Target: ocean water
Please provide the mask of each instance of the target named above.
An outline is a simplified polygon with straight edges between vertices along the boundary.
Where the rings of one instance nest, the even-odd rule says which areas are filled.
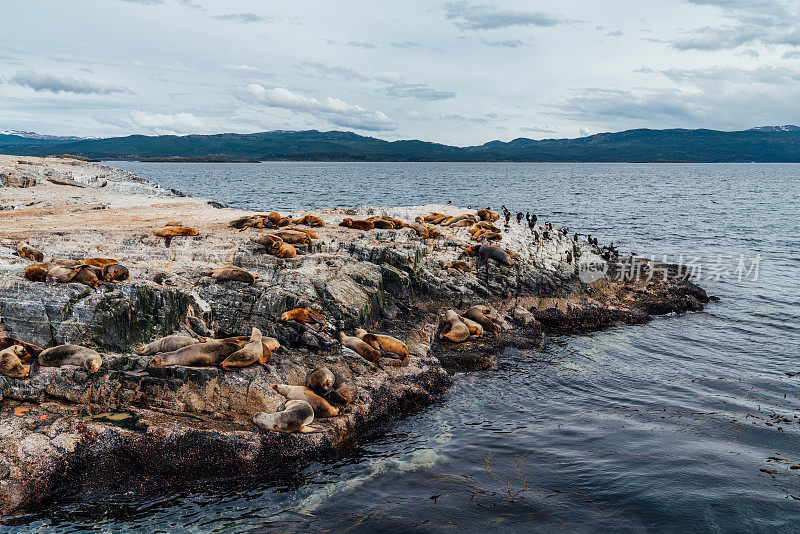
[[[453,389],[427,408],[380,428],[353,451],[290,476],[276,474],[252,483],[192,486],[145,493],[101,496],[64,495],[37,512],[5,521],[5,531],[269,532],[798,532],[800,523],[800,165],[729,164],[538,164],[334,163],[193,164],[113,162],[118,166],[170,187],[244,208],[271,210],[347,205],[405,205],[440,202],[525,211],[630,251],[692,265],[699,284],[721,299],[699,313],[658,317],[646,325],[612,328],[594,333],[550,338],[541,352],[508,350],[499,356],[497,369],[456,375]]]

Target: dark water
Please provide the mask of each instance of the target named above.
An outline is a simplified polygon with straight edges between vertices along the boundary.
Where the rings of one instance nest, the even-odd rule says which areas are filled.
[[[457,376],[452,391],[424,410],[391,424],[346,456],[329,463],[311,465],[300,474],[251,485],[194,488],[141,495],[119,495],[88,502],[78,496],[62,499],[36,515],[17,518],[7,529],[71,532],[85,530],[167,532],[301,531],[394,532],[797,532],[800,528],[800,468],[800,401],[800,296],[800,165],[473,164],[317,163],[213,164],[116,164],[173,188],[238,206],[263,210],[361,204],[404,205],[447,201],[533,211],[543,219],[612,241],[623,250],[700,261],[700,284],[722,299],[701,313],[658,318],[646,325],[552,339],[541,354],[510,350],[500,356],[498,369]],[[757,280],[750,269],[760,256]],[[737,272],[740,256],[746,269]]]

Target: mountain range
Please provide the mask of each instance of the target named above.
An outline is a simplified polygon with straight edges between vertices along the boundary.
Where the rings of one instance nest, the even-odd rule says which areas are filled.
[[[432,161],[589,162],[800,162],[800,126],[787,125],[759,127],[741,131],[723,131],[703,129],[637,129],[570,139],[551,139],[537,140],[521,138],[506,142],[494,140],[478,146],[461,147],[416,140],[388,141],[344,131],[275,131],[247,134],[132,136],[103,138],[61,137],[11,131],[0,132],[0,153],[36,156],[69,154],[96,160],[224,161],[302,160],[309,161]]]

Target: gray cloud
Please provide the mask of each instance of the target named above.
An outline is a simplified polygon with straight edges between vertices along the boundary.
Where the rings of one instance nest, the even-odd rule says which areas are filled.
[[[389,45],[395,48],[402,48],[407,49],[414,48],[418,48],[422,46],[421,43],[412,41],[392,41]]]
[[[620,30],[616,30],[606,33],[605,35],[609,37],[620,37],[624,35],[622,31]]]
[[[132,3],[146,5],[152,5],[163,4],[165,0],[120,0],[128,3]]]
[[[796,50],[792,50],[792,51],[785,52],[782,56],[783,59],[800,59],[800,51]]]
[[[492,40],[480,39],[480,42],[485,45],[495,47],[503,47],[514,48],[523,47],[527,44],[521,40]]]
[[[548,127],[520,127],[520,131],[526,132],[541,133],[556,133],[556,130]]]
[[[251,12],[245,13],[234,13],[222,15],[213,15],[212,18],[223,20],[236,22],[241,23],[249,23],[260,22],[266,20],[266,18]]]
[[[359,80],[360,81],[367,81],[372,78],[351,68],[340,66],[332,66],[317,62],[306,61],[299,64],[297,69],[303,74],[326,78],[338,78],[347,81]]]
[[[133,94],[131,90],[123,86],[111,84],[102,84],[88,81],[84,79],[62,76],[43,74],[32,71],[23,71],[18,73],[9,79],[9,82],[18,85],[32,89],[38,92],[108,95],[118,93],[128,93]]]
[[[551,27],[568,22],[562,17],[541,12],[502,10],[492,5],[478,5],[463,1],[447,2],[443,7],[446,19],[454,21],[455,26],[463,30],[481,30],[502,28],[516,26]]]
[[[389,86],[384,90],[388,96],[398,98],[411,98],[431,101],[451,99],[456,97],[456,93],[452,91],[443,91],[435,90],[423,84],[398,84]]]
[[[378,47],[372,42],[370,41],[350,41],[345,44],[348,46],[359,48],[368,49],[374,49]]]
[[[765,66],[750,70],[729,66],[719,66],[701,69],[670,69],[659,71],[662,75],[674,81],[687,83],[702,84],[703,82],[739,84],[748,83],[757,83],[771,85],[785,85],[794,84],[800,80],[800,72],[789,68]]]
[[[578,91],[576,95],[555,106],[555,114],[579,120],[608,121],[610,119],[621,119],[637,121],[652,121],[659,120],[680,121],[695,120],[708,116],[708,112],[704,112],[693,104],[693,96],[683,91],[674,89],[639,92],[620,90],[591,88]]]
[[[277,88],[267,89],[258,84],[250,84],[239,94],[240,98],[247,102],[304,113],[323,119],[337,126],[370,131],[385,131],[397,129],[397,125],[387,116],[383,112],[369,110],[333,97],[325,97],[320,99],[299,94],[284,88]]]

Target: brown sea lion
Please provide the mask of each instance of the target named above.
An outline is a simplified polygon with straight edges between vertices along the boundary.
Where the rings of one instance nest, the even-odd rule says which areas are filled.
[[[494,321],[485,314],[491,313],[491,309],[485,306],[473,306],[467,310],[462,316],[478,323],[482,326],[485,332],[492,334],[497,334],[499,330]]]
[[[180,236],[196,236],[200,233],[195,229],[190,227],[179,225],[170,225],[169,224],[155,232],[156,236],[165,238],[165,246],[169,248],[172,238]]]
[[[427,226],[428,231],[431,238],[437,239],[441,237],[441,230],[435,227],[431,226]]]
[[[317,234],[313,230],[296,227],[288,227],[284,230],[287,231],[293,231],[300,232],[304,233],[309,236],[309,238],[313,240],[319,238]]]
[[[480,245],[473,245],[463,250],[459,255],[459,257],[470,256],[477,256],[479,251]]]
[[[216,282],[233,281],[243,282],[252,285],[253,285],[258,277],[257,275],[235,266],[229,266],[211,271],[210,275]]]
[[[267,215],[267,219],[270,223],[274,225],[278,225],[278,224],[283,218],[279,213],[275,212],[272,212]]]
[[[326,367],[320,366],[311,371],[308,376],[306,382],[306,387],[324,397],[331,391],[335,383],[335,376],[332,371]]]
[[[482,244],[478,249],[478,253],[480,257],[481,261],[487,261],[488,259],[492,259],[501,264],[507,266],[513,266],[513,260],[510,254],[504,250],[502,248],[486,244]]]
[[[29,377],[29,372],[28,368],[24,366],[20,358],[26,354],[25,348],[20,345],[12,345],[0,351],[0,373],[15,379],[23,379]]]
[[[24,276],[27,280],[37,282],[42,282],[46,281],[48,274],[48,270],[45,264],[31,264],[26,266],[24,270]]]
[[[256,217],[250,216],[244,216],[230,222],[229,225],[230,227],[242,230],[247,228],[253,226]]]
[[[415,233],[419,238],[426,239],[430,237],[430,232],[428,228],[423,224],[419,222],[415,222],[408,225]]]
[[[91,258],[82,260],[81,264],[89,265],[93,267],[97,267],[102,269],[104,266],[115,264],[119,264],[118,260],[110,258]]]
[[[373,229],[375,227],[373,222],[364,220],[354,220],[350,218],[346,218],[338,225],[340,226],[365,231]]]
[[[452,260],[446,263],[442,266],[446,269],[454,269],[462,273],[473,271],[471,265],[463,261],[457,260]]]
[[[234,368],[245,367],[257,362],[271,361],[271,354],[268,355],[264,354],[264,350],[270,351],[262,342],[262,332],[257,328],[253,326],[251,335],[247,344],[227,357],[220,365],[224,369],[229,370]]]
[[[274,384],[274,389],[289,400],[300,400],[305,401],[310,404],[313,409],[315,417],[334,417],[339,415],[339,409],[333,406],[320,396],[315,393],[310,389],[304,386],[295,386],[284,384]]]
[[[102,282],[93,267],[88,265],[80,265],[75,268],[69,281],[82,283],[94,289],[98,287]]]
[[[20,357],[20,358],[24,364],[29,364],[38,358],[39,353],[41,353],[43,349],[35,345],[10,337],[0,337],[0,350],[3,350],[12,346],[17,345],[21,346],[25,349],[26,353]]]
[[[469,328],[463,322],[457,313],[453,310],[447,310],[442,318],[445,323],[445,325],[439,337],[458,343],[465,341],[470,336]]]
[[[44,367],[60,367],[64,365],[71,365],[82,366],[90,373],[94,373],[98,371],[102,364],[102,358],[99,353],[89,348],[76,345],[65,344],[46,349],[41,352],[38,357],[39,364]]]
[[[174,334],[153,341],[138,349],[138,354],[147,356],[159,353],[175,351],[183,347],[199,343],[199,340],[193,338],[188,336],[178,334]]]
[[[367,219],[367,221],[371,222],[374,228],[381,229],[395,229],[395,225],[392,221],[385,219],[381,217],[372,217]]]
[[[114,264],[105,265],[102,269],[102,280],[109,282],[117,282],[127,280],[130,276],[129,270],[121,264],[116,263]]]
[[[193,344],[181,348],[174,351],[158,354],[149,362],[149,366],[156,367],[176,365],[206,367],[216,366],[240,348],[239,344],[220,341],[209,341],[209,342]]]
[[[366,342],[374,348],[386,353],[394,354],[401,357],[404,364],[408,363],[410,356],[407,346],[399,340],[391,336],[380,334],[370,333],[363,329],[357,328],[355,331],[356,337]]]
[[[37,262],[42,262],[44,259],[44,254],[40,251],[36,249],[24,242],[17,243],[16,250],[20,257],[27,260]]]
[[[265,366],[269,364],[272,358],[272,352],[277,351],[280,347],[279,341],[275,338],[262,336],[261,342],[262,344],[262,354],[259,362]],[[236,337],[227,338],[213,341],[233,343],[237,344],[240,349],[250,342],[250,336],[234,336]]]
[[[284,405],[283,410],[270,414],[265,412],[261,412],[254,415],[252,420],[258,427],[268,430],[290,433],[317,433],[322,431],[310,425],[314,419],[314,409],[307,401],[301,400],[288,400]]]
[[[338,339],[342,345],[354,351],[368,361],[375,362],[381,357],[381,352],[357,337],[351,336],[347,336],[342,330],[338,334]]]
[[[309,214],[307,214],[302,218],[295,222],[298,224],[302,224],[307,225],[311,227],[324,227],[325,223],[323,219]]]
[[[503,237],[501,233],[489,231],[484,229],[481,233],[473,238],[477,241],[500,241]]]
[[[462,315],[460,318],[463,323],[468,327],[469,331],[472,336],[477,338],[482,337],[484,333],[484,329],[482,325]]]
[[[500,219],[499,213],[493,212],[489,210],[485,209],[478,209],[477,213],[481,220],[490,222],[494,222]]]
[[[501,230],[493,225],[487,221],[478,221],[470,228],[470,232],[473,233],[479,229],[483,229],[490,230],[494,232],[501,232]]]
[[[478,220],[474,215],[468,214],[461,214],[463,215],[453,216],[448,218],[441,222],[440,224],[444,226],[452,226],[463,221],[468,221],[470,224],[466,226],[470,226]]]
[[[324,326],[325,322],[324,317],[320,313],[310,309],[304,308],[295,308],[295,309],[285,312],[281,316],[281,321],[294,321],[305,324],[318,324]]]
[[[342,404],[348,405],[352,403],[358,399],[359,394],[359,390],[357,386],[353,384],[349,383],[345,383],[338,386],[334,390],[338,396],[342,398]]]
[[[295,244],[311,244],[311,237],[303,231],[283,229],[273,233],[278,237],[279,237],[286,243],[294,245]]]
[[[450,228],[471,227],[474,223],[474,221],[470,219],[463,219],[448,225]]]
[[[436,212],[435,212],[421,218],[426,222],[433,223],[434,220],[439,219],[446,216],[440,213]]]

